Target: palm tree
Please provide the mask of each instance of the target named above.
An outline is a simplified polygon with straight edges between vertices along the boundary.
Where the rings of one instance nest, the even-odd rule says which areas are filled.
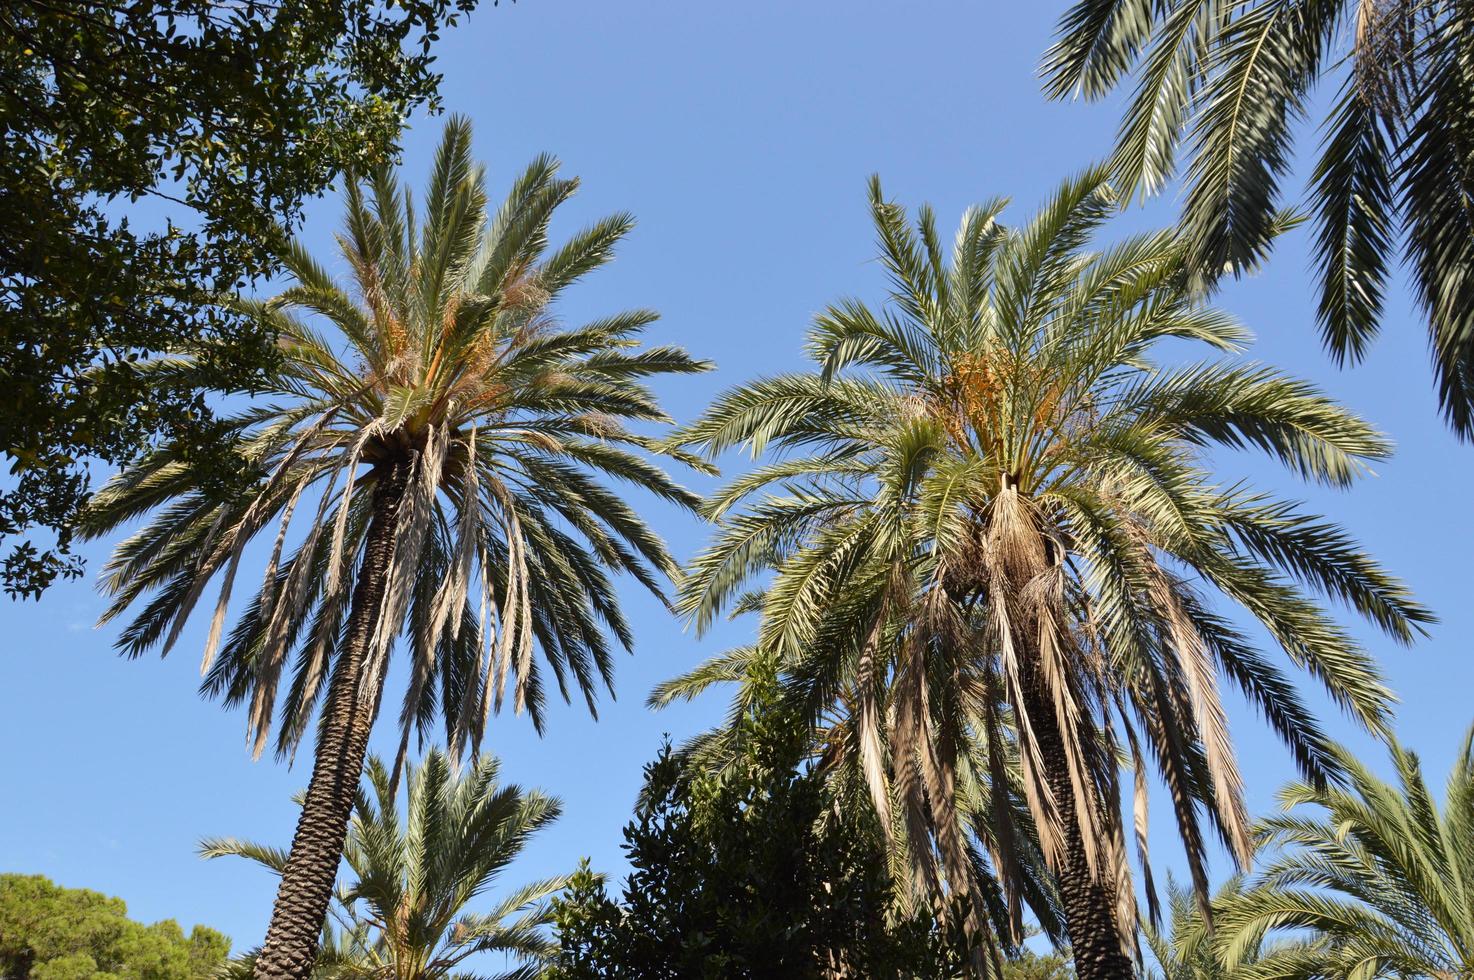
[[[1450,775],[1441,813],[1415,754],[1395,745],[1390,752],[1398,783],[1382,781],[1348,749],[1336,752],[1350,782],[1344,787],[1291,784],[1279,794],[1287,812],[1260,822],[1259,833],[1277,855],[1250,890],[1221,906],[1215,942],[1228,965],[1237,967],[1263,936],[1282,930],[1305,931],[1319,942],[1310,950],[1293,946],[1273,950],[1240,975],[1255,980],[1320,980],[1374,980],[1378,978],[1460,978],[1474,976],[1474,731],[1470,729]]]
[[[1238,971],[1252,968],[1262,956],[1262,944],[1257,942],[1246,945],[1235,968],[1228,967],[1214,943],[1214,933],[1210,925],[1213,920],[1205,917],[1201,905],[1190,890],[1169,882],[1168,899],[1169,930],[1164,934],[1157,923],[1143,923],[1143,934],[1155,964],[1155,969],[1149,967],[1146,974],[1149,980],[1229,980],[1245,975]],[[1219,887],[1212,899],[1211,908],[1217,910],[1243,895],[1244,878],[1236,875]],[[1274,948],[1308,955],[1313,952],[1310,941],[1301,938]]]
[[[701,628],[759,577],[766,585],[758,647],[778,660],[791,696],[814,718],[839,710],[854,720],[853,748],[882,822],[909,851],[920,889],[968,894],[972,869],[955,799],[963,756],[978,750],[995,786],[1015,762],[1045,860],[1057,875],[1064,919],[1082,980],[1129,977],[1136,908],[1127,868],[1117,758],[1134,764],[1138,839],[1143,845],[1149,758],[1167,784],[1199,892],[1204,894],[1202,811],[1242,863],[1252,850],[1239,773],[1217,684],[1220,671],[1240,688],[1287,744],[1307,777],[1321,783],[1339,770],[1324,735],[1287,676],[1213,608],[1189,575],[1242,607],[1365,728],[1386,734],[1390,699],[1375,663],[1311,597],[1315,590],[1341,601],[1398,640],[1409,641],[1431,617],[1341,530],[1291,504],[1214,476],[1203,448],[1215,444],[1262,450],[1302,476],[1343,487],[1390,450],[1377,431],[1303,382],[1261,366],[1222,359],[1170,369],[1150,361],[1156,341],[1173,336],[1229,352],[1247,336],[1225,313],[1197,304],[1185,276],[1186,246],[1170,231],[1134,236],[1098,252],[1086,244],[1117,204],[1095,171],[1066,183],[1027,225],[1013,230],[998,223],[1001,201],[967,212],[947,260],[929,208],[912,226],[872,179],[869,204],[892,289],[882,311],[849,299],[823,311],[808,339],[814,370],[758,380],[726,393],[672,440],[713,457],[737,446],[781,454],[710,497],[705,510],[720,525],[715,542],[692,562],[681,588],[680,608]],[[995,863],[1017,904],[1020,859],[1001,848],[1029,834],[1005,829],[1012,811],[994,807]]]
[[[1114,170],[1124,186],[1147,193],[1158,191],[1177,170],[1178,144],[1188,144],[1183,222],[1192,245],[1192,266],[1209,279],[1250,267],[1269,251],[1274,236],[1294,219],[1280,209],[1282,187],[1294,157],[1294,140],[1314,90],[1323,79],[1337,86],[1309,189],[1316,230],[1320,321],[1325,345],[1341,363],[1360,361],[1381,322],[1389,272],[1400,254],[1411,268],[1414,293],[1428,320],[1441,406],[1455,433],[1474,439],[1474,275],[1474,127],[1467,108],[1474,100],[1474,5],[1467,0],[1264,0],[1228,3],[1206,0],[1076,0],[1060,20],[1059,37],[1043,61],[1049,95],[1100,98],[1137,75],[1120,129]]]
[[[608,573],[626,572],[656,594],[675,565],[662,542],[604,478],[614,478],[687,508],[695,499],[640,452],[656,446],[627,425],[668,422],[643,378],[704,369],[680,349],[639,347],[638,334],[656,314],[634,310],[571,329],[557,323],[554,304],[565,288],[606,261],[633,221],[624,213],[599,221],[552,250],[546,232],[554,211],[577,187],[549,156],[535,159],[493,214],[488,212],[482,171],[471,161],[469,123],[453,118],[438,150],[420,221],[409,196],[387,168],[347,188],[347,223],[338,243],[352,282],[341,285],[296,242],[282,256],[296,284],[268,302],[237,301],[280,336],[280,365],[270,389],[234,417],[230,435],[244,463],[241,493],[210,493],[182,450],[167,445],[107,483],[90,504],[85,530],[94,538],[147,513],[153,519],[116,549],[101,582],[113,599],[103,621],[142,606],[118,642],[128,656],[175,642],[208,582],[221,580],[204,654],[204,691],[249,708],[248,732],[259,755],[279,715],[278,754],[293,753],[321,707],[314,769],[258,966],[258,975],[302,977],[311,968],[392,650],[403,636],[410,678],[400,712],[399,769],[413,731],[425,735],[441,718],[453,756],[476,751],[490,711],[501,706],[511,677],[513,702],[542,731],[547,687],[533,650],[539,648],[565,701],[577,691],[594,711],[598,685],[612,686],[612,644],[632,643]],[[246,547],[271,524],[278,525],[259,587],[228,636],[221,636]],[[190,371],[209,357],[205,349],[147,366],[155,372]]]
[[[354,878],[336,891],[333,912],[339,928],[325,930],[327,937],[313,973],[318,977],[407,980],[445,980],[478,977],[463,968],[470,956],[507,954],[521,963],[517,969],[496,975],[496,980],[531,980],[557,949],[544,928],[551,924],[550,899],[568,885],[567,876],[534,882],[515,889],[485,914],[466,911],[471,903],[495,883],[536,832],[558,818],[561,805],[543,793],[497,784],[497,761],[484,756],[468,772],[460,773],[443,753],[435,749],[407,775],[407,819],[400,820],[391,771],[375,758],[368,761],[366,781],[373,794],[360,794],[345,843],[344,858]],[[234,839],[205,840],[200,847],[205,857],[243,856],[281,875],[290,860],[281,849]]]

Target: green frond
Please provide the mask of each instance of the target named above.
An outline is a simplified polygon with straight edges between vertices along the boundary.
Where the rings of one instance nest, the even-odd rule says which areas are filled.
[[[255,862],[279,875],[284,872],[289,855],[286,850],[257,843],[233,838],[206,838],[199,843],[198,852],[204,858],[214,858],[228,856],[241,857]]]
[[[687,673],[658,684],[647,698],[647,707],[662,708],[679,700],[691,701],[715,685],[727,683],[739,683],[747,677],[757,659],[761,656],[757,647],[748,646],[737,648],[710,658]]]
[[[1056,40],[1044,57],[1040,73],[1044,77],[1046,94],[1057,99],[1079,93],[1089,99],[1101,98],[1130,68],[1136,55],[1147,42],[1153,30],[1157,5],[1150,0],[1087,0],[1073,6],[1062,15],[1056,29]]]
[[[1212,441],[1235,448],[1251,446],[1274,455],[1299,476],[1342,487],[1367,471],[1367,461],[1390,457],[1391,443],[1376,429],[1305,382],[1256,365],[1204,364],[1161,373],[1147,380],[1125,400],[1131,412],[1181,430],[1188,438],[1201,442]]]
[[[1392,151],[1381,121],[1349,78],[1342,91],[1312,179],[1316,211],[1316,247],[1321,286],[1318,310],[1325,346],[1341,364],[1359,362],[1376,334],[1384,307],[1384,295],[1397,222],[1392,169]]]

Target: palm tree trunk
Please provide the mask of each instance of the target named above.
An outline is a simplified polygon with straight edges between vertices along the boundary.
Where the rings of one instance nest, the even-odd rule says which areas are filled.
[[[1054,707],[1036,676],[1025,676],[1022,687],[1026,710],[1032,723],[1043,761],[1045,773],[1060,819],[1065,851],[1063,865],[1057,872],[1061,903],[1078,980],[1129,980],[1136,975],[1132,961],[1123,950],[1116,923],[1116,900],[1106,886],[1091,871],[1076,811],[1075,796],[1065,750]]]
[[[356,796],[379,699],[360,697],[360,682],[386,589],[395,547],[398,514],[408,484],[411,467],[407,461],[378,467],[362,565],[353,590],[343,645],[334,666],[326,711],[320,728],[312,776],[293,839],[288,864],[282,876],[265,940],[255,963],[255,978],[304,980],[311,972],[318,952],[321,929],[326,916]]]

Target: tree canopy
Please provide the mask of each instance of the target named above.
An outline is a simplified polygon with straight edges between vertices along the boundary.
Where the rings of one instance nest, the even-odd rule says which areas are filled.
[[[187,936],[173,919],[145,925],[128,918],[125,901],[90,890],[65,888],[40,875],[4,874],[0,876],[0,975],[9,980],[83,980],[87,978],[130,980],[194,980],[210,976],[225,962],[230,946],[229,938],[206,926],[196,925]]]
[[[884,977],[945,977],[955,975],[965,959],[924,915],[893,919],[889,876],[878,848],[877,833],[854,811],[835,806],[820,773],[797,765],[792,747],[758,739],[756,751],[723,775],[703,772],[667,746],[645,770],[646,780],[634,819],[624,828],[625,850],[633,868],[616,899],[608,896],[602,879],[584,866],[554,908],[562,955],[551,976],[559,980],[590,980],[603,977],[744,978],[843,976]]]
[[[88,490],[88,459],[116,466],[134,458],[156,438],[171,437],[212,462],[215,479],[229,483],[231,456],[220,448],[206,395],[209,389],[249,389],[274,357],[270,336],[252,321],[212,305],[212,294],[241,287],[272,270],[281,225],[294,226],[305,201],[325,191],[344,173],[363,173],[394,155],[406,112],[438,106],[431,44],[477,0],[223,2],[216,0],[63,3],[17,0],[0,8],[0,140],[6,165],[0,172],[0,445],[13,479],[0,492],[0,584],[12,595],[37,596],[54,578],[81,572],[70,546],[72,521]],[[211,341],[202,374],[192,379],[145,377],[133,368],[139,357],[204,339]]]

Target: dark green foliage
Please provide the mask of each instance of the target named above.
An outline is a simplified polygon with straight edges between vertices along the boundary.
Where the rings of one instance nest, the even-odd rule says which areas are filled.
[[[81,564],[70,552],[70,528],[87,487],[86,460],[117,464],[135,458],[154,438],[169,437],[207,459],[221,483],[232,469],[203,394],[205,388],[250,388],[272,361],[272,341],[258,325],[209,305],[210,293],[239,288],[274,268],[280,226],[293,227],[306,200],[322,193],[344,172],[361,173],[392,156],[406,111],[436,104],[430,44],[476,0],[334,0],[228,3],[221,0],[143,0],[127,3],[15,1],[0,7],[0,333],[0,443],[13,479],[0,494],[0,540],[6,544],[0,582],[13,595],[36,596],[58,575],[78,575]],[[134,369],[142,355],[207,343],[201,375],[172,383]]]
[[[562,952],[552,980],[613,977],[654,978],[946,977],[958,974],[962,959],[923,918],[889,922],[890,881],[873,830],[853,815],[836,811],[819,774],[793,765],[793,754],[771,749],[719,776],[694,772],[667,746],[646,769],[645,787],[633,821],[625,828],[625,848],[633,868],[617,901],[608,897],[601,877],[583,867],[554,909]]]
[[[210,928],[196,925],[187,937],[173,919],[145,925],[129,919],[124,901],[87,890],[62,888],[41,875],[4,874],[0,876],[0,975],[9,980],[78,980],[95,977],[134,980],[189,980],[210,976],[226,961],[230,939]]]
[[[1004,980],[1074,980],[1075,975],[1069,964],[1068,958],[1058,953],[1052,953],[1041,955],[1025,950],[1016,958],[1005,963],[1003,973]]]

